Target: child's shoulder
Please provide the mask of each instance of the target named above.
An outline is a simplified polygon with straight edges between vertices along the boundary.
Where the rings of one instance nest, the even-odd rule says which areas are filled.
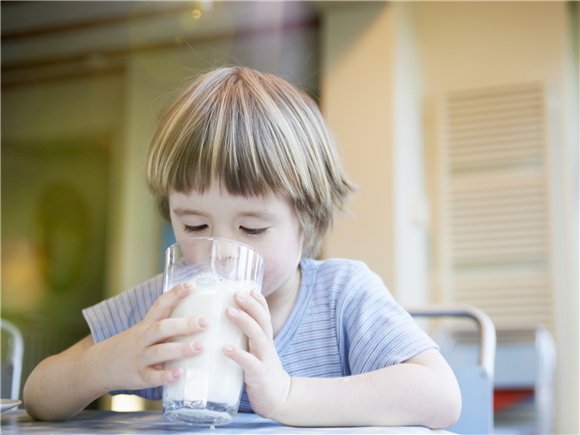
[[[324,281],[326,282],[339,280],[345,284],[353,279],[358,280],[364,277],[376,276],[363,261],[338,258],[334,258],[322,260],[317,260],[310,258],[303,258],[300,264],[303,274],[314,276],[316,281]]]
[[[324,260],[302,259],[301,263],[303,283],[306,293],[317,299],[324,300],[331,304],[342,307],[352,305],[356,305],[366,300],[386,300],[391,298],[390,293],[380,277],[369,268],[364,262],[360,261],[338,258]]]
[[[315,270],[334,270],[338,269],[345,270],[370,270],[367,265],[363,261],[341,258],[331,258],[322,260],[318,260],[311,258],[303,258],[300,263],[302,268],[305,268]]]

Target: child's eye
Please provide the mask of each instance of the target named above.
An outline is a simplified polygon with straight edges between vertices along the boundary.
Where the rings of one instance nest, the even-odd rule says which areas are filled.
[[[268,228],[260,228],[256,229],[244,227],[241,226],[240,229],[245,233],[253,236],[262,234],[266,232]]]
[[[208,225],[204,225],[206,224],[197,226],[184,225],[185,232],[198,232],[203,231],[208,228]]]

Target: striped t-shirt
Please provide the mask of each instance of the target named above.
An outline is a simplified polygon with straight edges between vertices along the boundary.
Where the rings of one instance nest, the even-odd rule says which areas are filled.
[[[437,346],[424,331],[419,328],[412,318],[394,299],[379,277],[362,262],[340,259],[318,261],[311,259],[302,259],[300,263],[302,278],[299,294],[291,314],[275,339],[275,346],[283,366],[289,375],[295,377],[341,377],[368,372],[403,362],[423,351]],[[142,320],[151,306],[163,290],[163,275],[154,278],[123,293],[82,311],[92,332],[94,342],[100,342],[131,327]],[[161,399],[162,387],[136,391],[116,391],[111,394],[136,394],[151,399]],[[252,412],[245,390],[239,407],[242,412]]]

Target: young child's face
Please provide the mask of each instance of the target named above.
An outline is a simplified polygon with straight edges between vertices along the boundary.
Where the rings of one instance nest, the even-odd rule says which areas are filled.
[[[193,237],[220,237],[244,243],[254,248],[265,257],[265,267],[262,294],[266,297],[279,289],[291,284],[296,273],[302,253],[303,243],[303,235],[297,213],[290,199],[273,195],[248,197],[231,195],[215,181],[206,192],[201,194],[195,190],[188,195],[174,192],[170,194],[169,199],[171,222],[177,241]]]

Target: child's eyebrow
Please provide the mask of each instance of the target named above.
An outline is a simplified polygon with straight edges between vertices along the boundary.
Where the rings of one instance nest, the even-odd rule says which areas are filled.
[[[204,216],[206,215],[196,210],[180,208],[177,208],[173,210],[173,213],[179,216],[184,216],[193,215]]]
[[[237,215],[240,217],[253,217],[266,220],[271,220],[275,218],[277,214],[265,212],[260,212],[248,211],[246,212],[241,212]]]
[[[253,217],[266,220],[270,220],[275,219],[277,215],[273,213],[256,211],[243,211],[237,214],[238,217]],[[178,216],[202,216],[207,217],[207,214],[193,209],[183,208],[177,208],[173,210],[174,214]]]

